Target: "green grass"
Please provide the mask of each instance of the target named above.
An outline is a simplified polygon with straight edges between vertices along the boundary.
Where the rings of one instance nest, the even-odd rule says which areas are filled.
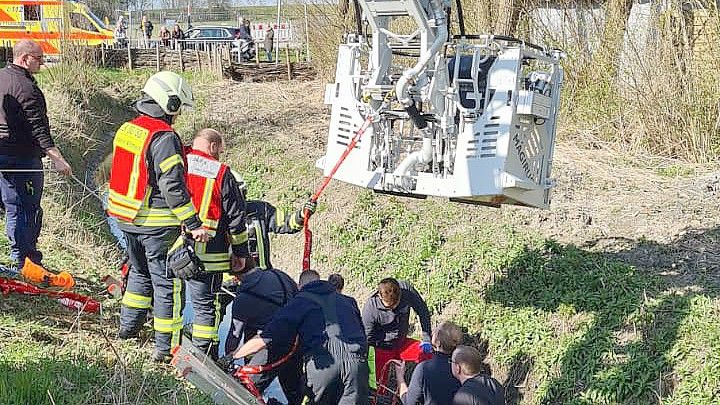
[[[435,320],[451,318],[466,328],[472,340],[487,346],[487,361],[508,391],[511,403],[534,404],[712,404],[720,402],[720,379],[718,375],[720,300],[713,270],[692,269],[693,277],[678,281],[657,268],[640,269],[617,254],[558,242],[543,236],[511,219],[515,211],[452,204],[439,199],[415,200],[382,195],[334,183],[321,200],[321,208],[313,219],[314,239],[313,264],[323,272],[343,272],[351,290],[367,292],[383,277],[394,276],[410,280],[427,301]],[[304,153],[295,151],[299,144],[277,142],[275,138],[254,134],[261,129],[231,130],[237,154],[262,158],[239,159],[238,169],[250,179],[255,194],[276,203],[286,197],[297,206],[305,191],[318,184],[319,173],[302,169],[313,164]],[[692,239],[660,244],[640,238],[626,254],[631,255],[651,246],[658,255],[676,255],[692,244]],[[292,133],[292,123],[275,122],[274,112],[265,124]],[[272,242],[284,247],[303,242],[281,235]],[[717,229],[699,231],[706,240],[720,240]],[[323,206],[338,205],[331,218],[325,214]],[[286,170],[287,162],[297,162],[297,171]],[[362,306],[365,296],[355,295]],[[287,254],[297,255],[297,247]]]
[[[382,278],[390,275],[410,280],[427,300],[435,320],[451,318],[466,328],[470,339],[484,349],[495,375],[506,387],[511,404],[712,404],[720,402],[720,305],[715,270],[700,266],[676,279],[655,268],[638,268],[615,253],[561,243],[513,220],[516,211],[452,204],[439,199],[414,200],[380,195],[332,183],[312,223],[315,235],[314,265],[324,271],[341,271],[348,280],[348,291],[368,291]],[[73,207],[83,196],[73,184],[49,187],[46,205],[46,227],[40,240],[50,268],[70,270],[81,278],[78,290],[99,297],[106,305],[104,314],[76,316],[45,297],[7,296],[0,300],[0,403],[168,403],[210,403],[201,394],[173,376],[171,369],[148,364],[150,330],[137,342],[119,342],[114,338],[119,304],[100,293],[99,276],[113,271],[117,253],[102,226],[91,227],[100,217],[97,204],[89,200]],[[291,88],[287,97],[293,104],[284,111],[265,111],[261,105],[249,104],[228,120],[209,119],[203,114],[214,105],[210,95],[199,90],[197,111],[181,116],[178,127],[187,136],[201,126],[214,126],[228,135],[228,160],[245,176],[251,198],[264,198],[279,205],[297,207],[320,180],[304,138],[293,133],[297,124],[307,116],[324,117],[320,106],[298,103]],[[74,122],[83,131],[96,135],[117,126],[124,114],[110,114],[108,110],[122,110],[138,91],[149,72],[93,71],[76,80],[91,87],[83,92],[68,89],[80,104],[96,115]],[[694,239],[680,239],[663,244],[639,239],[624,255],[648,248],[661,255],[685,251]],[[83,143],[66,130],[57,136],[63,146],[73,151],[79,168],[88,163],[78,149]],[[276,257],[287,253],[279,248],[291,246],[298,252],[301,236],[277,237]],[[42,78],[42,86],[72,85],[73,81],[50,74]],[[717,228],[698,232],[708,243],[720,240]],[[207,76],[188,76],[194,83],[208,84]],[[109,122],[106,126],[94,125],[98,115]],[[686,175],[671,168],[667,175]],[[0,236],[0,247],[7,249],[7,241]],[[361,306],[365,296],[355,295]],[[292,136],[278,137],[284,131]]]
[[[346,269],[347,274],[370,288],[384,276],[392,275],[412,281],[437,315],[449,304],[455,304],[454,317],[479,339],[488,342],[490,363],[499,372],[512,395],[519,396],[510,377],[518,373],[512,367],[519,362],[533,365],[517,383],[527,378],[532,385],[523,392],[528,403],[577,404],[644,404],[657,402],[659,395],[669,403],[712,403],[718,400],[718,320],[710,315],[703,323],[693,319],[703,313],[717,313],[720,303],[714,294],[676,292],[676,286],[651,273],[639,270],[601,252],[592,252],[565,245],[500,224],[472,224],[453,236],[454,220],[474,210],[429,201],[421,203],[414,211],[398,200],[362,192],[347,222],[332,226],[331,236],[342,249],[334,265]]]

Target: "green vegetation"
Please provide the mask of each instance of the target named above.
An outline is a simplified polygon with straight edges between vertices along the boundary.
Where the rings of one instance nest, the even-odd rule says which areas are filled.
[[[647,251],[660,255],[689,256],[696,237],[709,241],[720,240],[720,230],[710,229],[661,244],[647,240],[635,241],[621,252],[559,242],[514,219],[518,211],[453,204],[438,199],[416,200],[384,196],[333,182],[312,221],[315,238],[313,262],[322,272],[341,271],[348,279],[348,289],[362,305],[366,294],[380,278],[390,275],[410,280],[426,298],[436,320],[452,319],[463,325],[474,343],[484,348],[495,375],[507,388],[511,404],[712,404],[720,401],[720,289],[712,270],[699,265],[678,278],[656,267],[635,265],[632,256]],[[115,273],[119,253],[104,226],[100,203],[82,191],[78,184],[49,173],[45,206],[46,220],[40,243],[50,269],[71,271],[78,277],[78,291],[98,297],[105,304],[103,314],[77,316],[46,297],[0,296],[0,404],[93,404],[97,403],[202,404],[211,402],[167,368],[149,363],[151,331],[148,327],[138,342],[116,340],[118,302],[103,295],[100,276]],[[313,161],[321,154],[326,115],[312,85],[277,86],[273,84],[243,85],[224,95],[228,84],[214,84],[205,76],[187,76],[196,85],[197,109],[181,117],[177,127],[187,140],[195,129],[210,125],[223,131],[228,137],[227,160],[245,177],[251,198],[262,198],[286,207],[298,207],[320,180]],[[48,97],[56,139],[71,157],[78,179],[93,178],[93,170],[109,150],[108,139],[120,123],[133,115],[127,108],[149,73],[87,69],[81,73],[69,65],[44,71],[39,80]],[[275,263],[292,272],[299,263],[302,235],[274,238]],[[690,176],[683,165],[657,170],[661,176]],[[0,235],[0,244],[7,252],[7,241]]]
[[[379,279],[391,275],[410,280],[427,300],[436,319],[453,319],[465,326],[474,341],[487,349],[487,359],[499,380],[507,387],[512,403],[543,404],[642,404],[655,403],[712,404],[719,400],[720,381],[717,377],[719,345],[716,313],[720,310],[719,287],[710,275],[695,274],[678,280],[657,269],[635,266],[629,258],[651,249],[653,255],[681,255],[694,239],[687,236],[662,245],[642,238],[620,253],[563,244],[513,220],[514,211],[453,204],[437,199],[415,200],[380,195],[333,182],[312,225],[315,235],[313,265],[325,272],[342,271],[360,304]],[[239,153],[263,158],[235,160],[239,170],[257,183],[261,195],[273,202],[283,199],[289,187],[303,185],[311,190],[317,183],[317,175],[280,169],[289,161],[305,167],[312,165],[296,140],[291,112],[270,112],[263,118],[277,126],[262,138],[251,130],[229,129]],[[300,254],[300,237],[275,237],[276,251],[286,251],[292,258],[277,264],[293,269]],[[701,232],[703,239],[717,240],[719,233],[715,229]],[[258,111],[250,106],[242,113],[252,117]],[[304,199],[300,192],[293,201],[295,207]],[[289,123],[277,122],[282,115]]]

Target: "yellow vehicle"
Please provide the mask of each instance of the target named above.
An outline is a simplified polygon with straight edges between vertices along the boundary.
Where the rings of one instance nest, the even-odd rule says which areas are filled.
[[[107,28],[103,21],[93,14],[87,5],[74,1],[32,0],[0,0],[0,43],[13,44],[20,39],[32,39],[41,44],[44,53],[48,55],[60,55],[60,44],[62,40],[66,40],[85,45],[99,45],[103,43],[110,43],[113,39],[113,31]]]

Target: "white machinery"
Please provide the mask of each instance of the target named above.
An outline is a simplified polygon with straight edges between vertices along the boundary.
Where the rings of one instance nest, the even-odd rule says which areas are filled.
[[[441,0],[357,0],[365,31],[346,35],[346,42],[339,47],[335,83],[326,85],[325,103],[332,106],[326,155],[318,160],[317,165],[327,177],[360,127],[368,127],[333,178],[380,192],[416,197],[437,196],[460,202],[491,205],[510,204],[547,208],[554,183],[550,177],[557,116],[563,72],[559,64],[562,54],[559,50],[550,50],[512,38],[489,35],[465,35],[461,11],[458,15],[462,35],[449,37],[449,4]]]

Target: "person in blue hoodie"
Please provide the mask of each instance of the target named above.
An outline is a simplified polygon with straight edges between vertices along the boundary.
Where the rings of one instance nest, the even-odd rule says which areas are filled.
[[[244,342],[248,341],[257,335],[258,331],[264,330],[276,312],[290,301],[298,292],[297,285],[293,279],[283,271],[275,269],[264,270],[259,267],[255,267],[238,275],[241,282],[238,286],[232,304],[232,319],[229,332],[225,346],[225,352],[230,353],[236,350],[244,336]],[[290,405],[300,405],[303,397],[302,369],[299,355],[293,355],[283,365],[272,371],[253,376],[253,382],[260,392],[264,392],[276,376]],[[249,364],[254,365],[264,364],[277,360],[289,352],[292,342],[288,344],[278,344],[261,350],[255,354]]]
[[[321,405],[367,405],[369,401],[367,350],[367,343],[359,309],[356,302],[351,298],[337,293],[335,287],[326,281],[322,281],[316,271],[308,270],[302,272],[299,280],[300,292],[285,306],[276,312],[269,324],[254,338],[247,342],[235,352],[234,358],[244,358],[265,348],[277,345],[286,346],[298,336],[300,340],[300,350],[306,370],[307,390],[311,403]]]

